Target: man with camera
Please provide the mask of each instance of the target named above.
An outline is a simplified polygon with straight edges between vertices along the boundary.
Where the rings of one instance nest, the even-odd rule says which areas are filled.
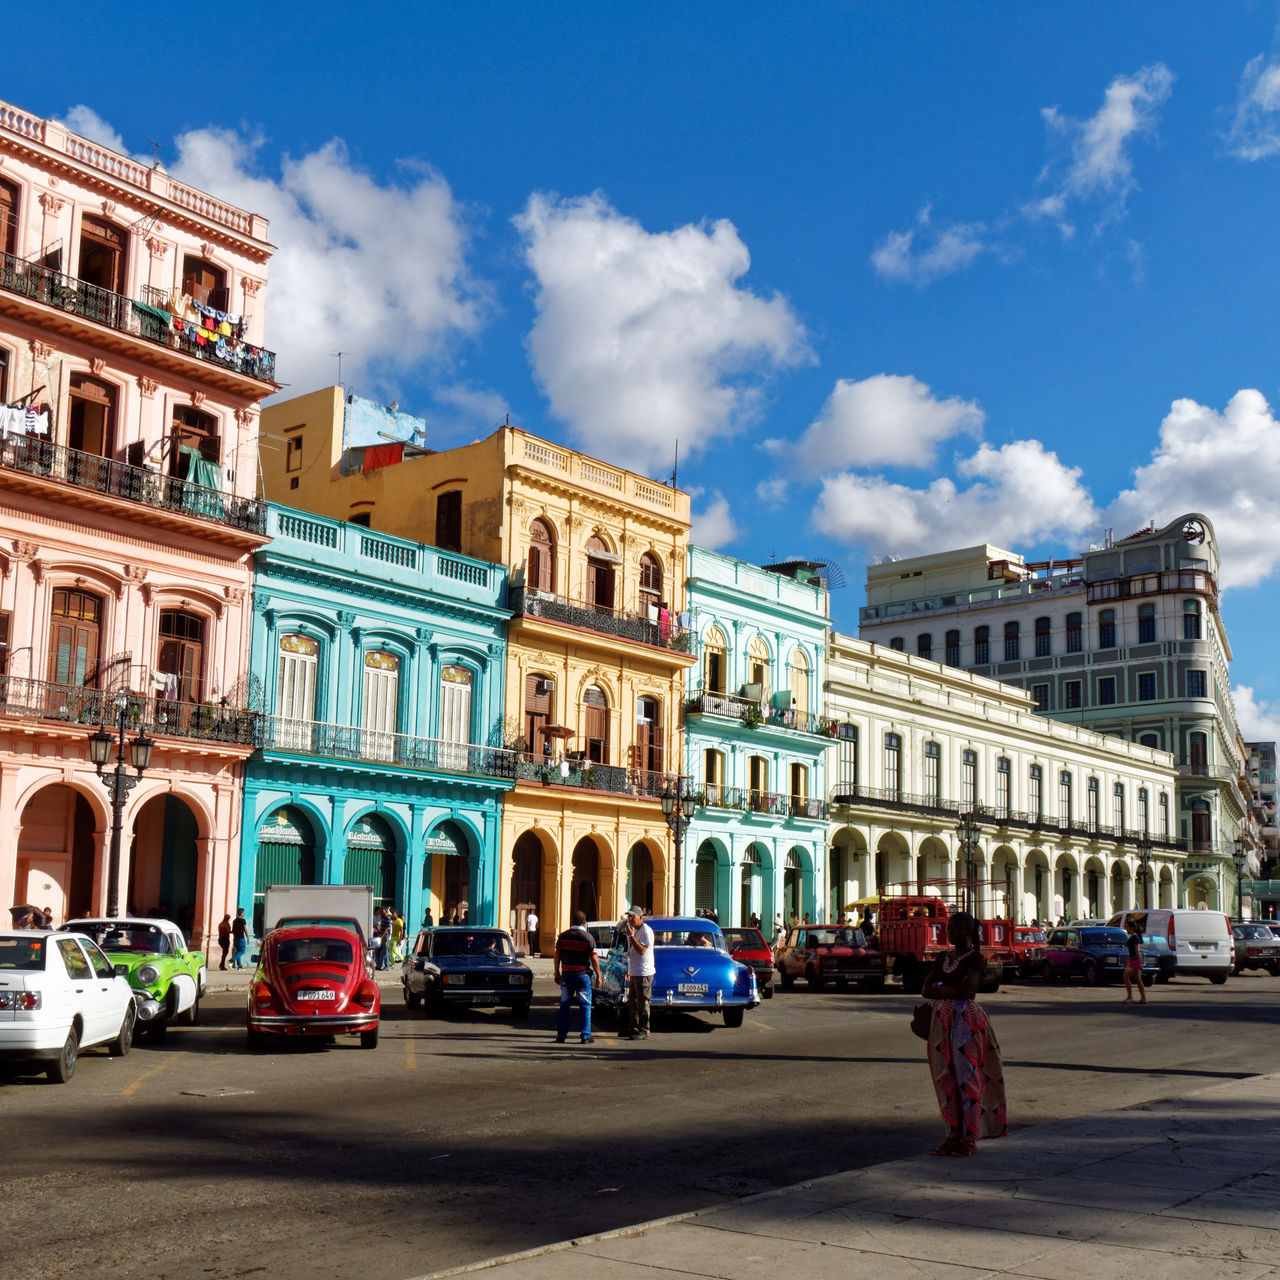
[[[623,926],[627,948],[629,989],[628,996],[629,1027],[620,1033],[621,1037],[641,1040],[650,1038],[650,1002],[655,968],[653,931],[643,920],[644,911],[641,907],[633,905],[628,909]]]

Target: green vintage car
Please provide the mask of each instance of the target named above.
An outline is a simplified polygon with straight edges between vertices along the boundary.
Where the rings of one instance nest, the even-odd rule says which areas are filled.
[[[126,917],[70,920],[63,929],[87,935],[106,952],[117,973],[127,978],[132,989],[136,1006],[138,1031],[162,1036],[170,1023],[195,1024],[201,998],[206,990],[206,968],[203,954],[188,949],[180,929],[169,920]]]

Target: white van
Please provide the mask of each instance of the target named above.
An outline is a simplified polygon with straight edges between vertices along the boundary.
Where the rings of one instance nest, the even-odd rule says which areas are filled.
[[[1108,921],[1109,925],[1128,928],[1131,923],[1140,930],[1144,943],[1153,945],[1160,957],[1172,957],[1174,964],[1171,976],[1203,976],[1216,984],[1224,984],[1234,968],[1234,939],[1230,922],[1224,914],[1204,909],[1150,909],[1124,911],[1114,914]],[[1168,973],[1166,961],[1161,963],[1161,978]]]

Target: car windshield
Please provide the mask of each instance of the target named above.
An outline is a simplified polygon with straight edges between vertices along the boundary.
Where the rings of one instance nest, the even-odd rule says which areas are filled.
[[[655,931],[655,947],[695,947],[724,950],[724,944],[718,933],[693,928],[671,930]]]
[[[1259,925],[1242,925],[1236,927],[1236,936],[1247,939],[1269,939],[1274,936],[1269,928]]]
[[[1126,947],[1128,936],[1125,930],[1118,928],[1092,928],[1083,930],[1081,935],[1082,945],[1098,947]]]
[[[432,953],[434,957],[483,955],[502,957],[514,957],[514,949],[506,934],[499,931],[486,931],[466,932],[440,932],[434,935]]]
[[[322,962],[349,967],[354,960],[354,948],[351,941],[344,939],[314,938],[286,938],[277,942],[275,952],[277,962],[281,964],[310,963]]]
[[[731,949],[746,949],[767,950],[768,946],[759,930],[754,928],[728,928],[723,930],[723,935],[727,946]]]
[[[163,930],[155,925],[134,924],[127,921],[95,920],[69,922],[67,929],[88,935],[106,952],[168,955],[172,953],[172,948]]]
[[[43,938],[39,936],[28,938],[0,938],[0,970],[14,970],[28,972],[39,972],[45,970],[45,957],[47,950]]]
[[[1047,941],[1044,930],[1027,928],[1016,930],[1016,937],[1017,941],[1023,943],[1043,943]]]
[[[807,931],[807,947],[823,946],[835,946],[866,947],[865,936],[859,928],[831,928],[818,930],[811,929]]]
[[[617,929],[611,925],[597,926],[588,925],[587,929],[595,941],[597,948],[608,950],[613,946]]]

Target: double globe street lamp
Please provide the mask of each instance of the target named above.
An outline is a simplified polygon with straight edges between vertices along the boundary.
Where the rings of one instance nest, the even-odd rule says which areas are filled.
[[[685,788],[686,778],[678,774],[674,787],[668,782],[661,795],[660,800],[663,814],[674,838],[674,875],[673,890],[675,914],[682,915],[681,877],[683,858],[682,846],[684,834],[693,817],[697,804],[697,797]]]
[[[1243,840],[1237,839],[1234,843],[1232,854],[1236,870],[1237,894],[1237,904],[1236,917],[1238,921],[1243,920],[1242,904],[1243,890],[1243,874],[1247,859],[1247,854]]]
[[[1152,854],[1152,844],[1148,833],[1144,832],[1138,843],[1137,852],[1142,883],[1142,905],[1143,911],[1149,909],[1149,871]]]
[[[110,793],[112,810],[112,830],[109,850],[107,914],[111,919],[119,915],[119,894],[118,889],[123,813],[128,794],[149,766],[155,744],[142,729],[126,743],[126,726],[130,700],[122,695],[114,700],[116,734],[108,731],[104,723],[88,737],[89,754],[100,780]],[[113,745],[117,746],[116,766],[110,773],[104,772]],[[129,776],[126,771],[126,746],[128,763],[136,772],[136,776]]]
[[[959,841],[959,851],[964,860],[965,874],[964,906],[966,911],[972,911],[972,899],[975,868],[975,855],[980,832],[972,811],[966,811],[961,815],[961,819],[955,828]]]

